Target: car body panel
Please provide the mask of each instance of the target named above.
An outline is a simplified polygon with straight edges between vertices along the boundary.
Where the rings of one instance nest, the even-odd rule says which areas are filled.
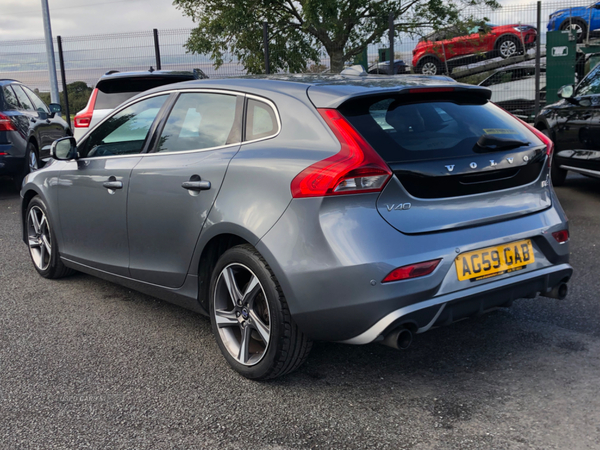
[[[600,29],[600,3],[594,3],[588,6],[576,6],[555,11],[549,15],[549,20],[547,26],[547,31],[557,31],[565,28],[563,26],[573,20],[579,20],[589,26],[591,23],[590,31],[595,31]]]

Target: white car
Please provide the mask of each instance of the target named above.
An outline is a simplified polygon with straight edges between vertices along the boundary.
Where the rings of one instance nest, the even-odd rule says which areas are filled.
[[[495,103],[513,114],[521,118],[527,118],[533,114],[535,102],[535,66],[518,66],[499,70],[478,84],[481,86],[488,87],[492,92],[491,101]],[[546,72],[546,67],[540,68],[540,97],[541,105],[545,104]]]

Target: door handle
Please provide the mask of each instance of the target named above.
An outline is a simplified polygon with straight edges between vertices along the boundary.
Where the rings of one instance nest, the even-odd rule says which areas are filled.
[[[197,191],[208,190],[212,187],[210,181],[187,181],[182,183],[182,187],[185,189],[192,191]]]
[[[31,116],[30,120],[32,123],[36,123],[37,121],[37,119],[36,119],[32,117]]]
[[[122,189],[123,187],[123,183],[120,181],[111,180],[103,183],[103,187],[114,190],[115,189]]]

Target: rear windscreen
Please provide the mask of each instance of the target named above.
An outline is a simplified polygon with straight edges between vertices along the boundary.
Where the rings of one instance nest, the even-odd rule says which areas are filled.
[[[134,77],[105,79],[99,81],[97,85],[98,93],[94,109],[113,109],[125,101],[141,92],[161,86],[184,81],[189,81],[194,79],[193,75],[170,76],[167,77],[159,76]]]
[[[435,98],[409,94],[375,98],[371,97],[348,101],[340,107],[340,111],[382,157],[388,163],[413,161],[465,156],[474,153],[490,151],[490,148],[482,148],[477,142],[522,142],[517,146],[542,145],[541,141],[520,122],[502,110],[482,99],[472,96],[460,98]]]

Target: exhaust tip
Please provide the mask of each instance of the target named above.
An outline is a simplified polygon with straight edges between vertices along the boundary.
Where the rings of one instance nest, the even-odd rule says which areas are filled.
[[[387,346],[400,350],[405,350],[409,348],[412,342],[413,338],[413,333],[409,329],[405,328],[399,328],[389,333],[381,343]]]
[[[568,291],[568,286],[565,282],[561,282],[550,290],[542,294],[544,297],[553,298],[557,299],[562,300],[567,297]]]

